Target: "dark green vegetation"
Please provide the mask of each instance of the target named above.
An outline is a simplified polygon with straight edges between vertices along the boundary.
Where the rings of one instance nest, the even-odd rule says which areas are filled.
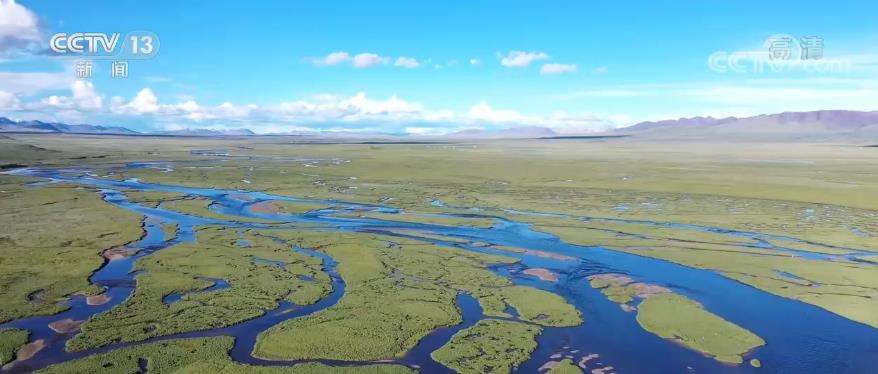
[[[262,315],[266,310],[276,308],[279,301],[285,299],[301,305],[315,302],[329,291],[329,278],[321,269],[321,260],[291,250],[291,244],[280,243],[254,232],[240,232],[215,228],[204,228],[198,231],[198,242],[181,244],[158,252],[137,262],[136,269],[145,271],[137,279],[137,289],[125,303],[86,322],[82,327],[82,333],[68,342],[68,349],[79,350],[101,346],[117,341],[137,341],[156,336],[226,326]],[[219,278],[229,283],[232,287],[212,292],[192,293],[210,287],[213,283],[203,278]],[[174,293],[191,293],[183,296],[180,301],[170,304],[163,302],[164,297]],[[255,257],[285,262],[284,268],[254,260]],[[251,246],[243,248],[235,244],[239,238],[251,241]],[[313,278],[313,283],[300,279],[299,274]]]
[[[0,266],[0,322],[28,316],[53,314],[68,308],[61,302],[75,293],[92,294],[101,292],[88,284],[88,276],[105,261],[99,254],[104,250],[136,240],[142,235],[140,215],[116,208],[103,201],[99,192],[86,189],[76,189],[69,185],[54,184],[36,188],[28,188],[23,185],[33,181],[17,177],[0,175]]]
[[[467,292],[478,298],[488,315],[503,315],[507,303],[518,308],[522,319],[549,326],[569,326],[581,323],[579,313],[559,296],[530,287],[512,286],[510,281],[487,270],[486,265],[494,263],[512,263],[514,259],[387,237],[359,234],[315,233],[309,248],[318,248],[338,261],[338,270],[347,285],[346,293],[338,304],[314,314],[282,323],[261,334],[255,349],[255,356],[276,359],[317,358],[362,361],[385,359],[401,356],[427,334],[438,327],[452,325],[462,321],[453,300],[458,292]],[[285,232],[277,232],[278,236],[285,237]]]
[[[27,342],[29,334],[27,331],[15,329],[2,329],[0,332],[0,367],[6,363],[14,360],[17,350]]]
[[[242,372],[264,374],[287,374],[356,373],[371,374],[386,373],[390,374],[414,372],[404,366],[392,365],[370,365],[358,367],[332,367],[316,363],[307,363],[286,367],[262,367],[240,364],[231,360],[227,353],[233,344],[233,338],[229,337],[174,340],[118,350],[52,366],[40,371],[45,374],[54,373],[138,373],[143,372],[156,373],[229,374]]]
[[[450,342],[433,352],[432,356],[437,361],[461,373],[508,373],[519,364],[526,360],[537,346],[535,338],[542,331],[539,327],[524,323],[518,322],[488,319],[480,321],[474,326],[460,331],[453,336]]]

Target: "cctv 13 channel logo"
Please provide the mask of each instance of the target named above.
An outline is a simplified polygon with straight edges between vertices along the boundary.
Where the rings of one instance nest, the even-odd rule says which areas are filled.
[[[100,32],[88,32],[56,33],[50,38],[49,45],[53,54],[60,56],[78,56],[94,58],[102,58],[149,59],[156,55],[160,46],[160,40],[155,33],[147,31],[135,31],[127,33],[123,38],[119,32],[106,33]]]

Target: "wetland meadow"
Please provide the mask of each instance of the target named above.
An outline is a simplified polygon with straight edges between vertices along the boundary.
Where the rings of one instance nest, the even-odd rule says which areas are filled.
[[[422,143],[329,143],[284,136],[203,138],[10,134],[0,138],[0,373],[445,373],[875,373],[878,360],[878,149],[848,143],[655,141],[632,138],[456,141]]]

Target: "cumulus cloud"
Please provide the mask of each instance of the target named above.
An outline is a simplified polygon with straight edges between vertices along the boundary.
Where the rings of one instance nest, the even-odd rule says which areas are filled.
[[[88,123],[90,118],[103,122],[112,121],[117,124],[149,122],[155,128],[205,128],[219,130],[233,128],[248,128],[260,133],[299,131],[393,132],[420,135],[437,135],[468,127],[492,128],[518,126],[543,126],[555,129],[583,129],[607,122],[602,119],[587,115],[558,113],[540,116],[525,115],[515,110],[494,108],[484,100],[461,112],[443,109],[428,108],[421,104],[393,95],[383,98],[373,97],[361,92],[348,96],[325,94],[312,95],[308,98],[265,105],[246,105],[224,102],[219,105],[204,105],[192,97],[180,97],[176,103],[163,102],[151,88],[143,88],[129,99],[119,96],[111,97],[109,105],[104,105],[104,97],[98,93],[92,83],[87,81],[76,81],[69,88],[70,96],[53,95],[27,104],[12,92],[0,91],[0,109],[11,111],[23,111],[41,117],[72,119]]]
[[[387,64],[391,59],[374,53],[361,53],[353,56],[353,66],[356,68],[366,68],[371,66]]]
[[[395,60],[394,66],[406,68],[416,68],[420,66],[420,64],[415,58],[405,57],[400,57]]]
[[[150,88],[144,88],[138,92],[134,98],[129,103],[124,106],[124,109],[129,109],[139,113],[153,113],[159,111],[158,98]]]
[[[0,90],[0,109],[5,110],[17,110],[21,108],[21,102],[19,98],[15,94],[8,92]]]
[[[93,83],[89,81],[75,81],[70,88],[71,92],[71,96],[52,95],[42,99],[39,103],[31,106],[31,108],[46,108],[85,111],[100,111],[103,107],[103,97],[96,92]]]
[[[4,72],[0,71],[0,86],[3,90],[21,95],[33,95],[44,91],[61,90],[69,88],[75,79],[72,72]]]
[[[39,25],[39,20],[35,13],[13,0],[0,0],[0,54],[4,54],[11,49],[20,48],[39,41],[41,36]]]
[[[479,65],[481,63],[479,59],[473,58],[472,57],[469,61],[470,65]]]
[[[351,56],[348,52],[340,51],[336,51],[338,52],[333,52],[323,57],[317,58],[307,58],[302,61],[310,63],[316,65],[329,66],[336,65],[348,62],[351,60]]]
[[[386,56],[382,56],[378,54],[369,52],[359,53],[355,55],[345,51],[337,51],[328,54],[322,57],[312,57],[302,59],[302,62],[312,64],[318,66],[332,66],[345,64],[349,64],[356,68],[365,68],[380,65],[385,65],[391,62],[391,58]],[[413,61],[417,65],[417,60],[406,57],[400,57],[395,65],[408,68]]]
[[[542,75],[555,75],[559,74],[572,73],[577,71],[577,66],[574,64],[548,63],[541,66],[540,73]]]
[[[468,109],[469,118],[474,120],[498,123],[506,123],[519,121],[523,117],[517,111],[509,110],[499,110],[492,107],[484,100]]]
[[[521,68],[528,67],[533,61],[545,60],[551,58],[548,54],[541,52],[510,51],[507,55],[503,56],[499,51],[497,54],[502,66],[513,68]]]

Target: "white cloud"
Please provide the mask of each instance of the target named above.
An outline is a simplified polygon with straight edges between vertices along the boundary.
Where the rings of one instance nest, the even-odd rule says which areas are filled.
[[[160,108],[158,102],[158,98],[150,88],[145,88],[140,90],[133,99],[122,107],[123,110],[129,110],[138,113],[153,113],[158,112]]]
[[[475,58],[471,58],[469,61],[470,65],[480,65],[480,60]]]
[[[607,72],[608,72],[608,68],[605,66],[598,66],[600,67],[596,67],[590,71],[594,74],[603,74]]]
[[[316,65],[329,66],[336,65],[348,62],[351,60],[351,56],[348,52],[340,51],[330,53],[324,57],[318,58],[309,58],[302,60]]]
[[[74,76],[72,72],[60,72],[56,73],[42,72],[0,72],[0,89],[20,95],[32,95],[47,91],[68,89],[74,81]]]
[[[21,102],[19,98],[15,94],[8,92],[0,90],[0,109],[7,110],[17,110],[21,108]]]
[[[487,102],[483,100],[469,109],[469,118],[477,121],[496,122],[506,123],[519,121],[523,118],[517,111],[509,110],[500,110],[492,108]]]
[[[572,73],[577,71],[577,66],[574,64],[547,63],[541,66],[540,74],[545,75],[555,75],[559,74]]]
[[[29,105],[31,109],[37,109],[50,108],[62,110],[93,111],[100,111],[103,107],[103,97],[96,93],[92,82],[88,81],[75,81],[70,88],[72,95],[68,96],[52,95],[42,99],[38,104]]]
[[[428,136],[441,135],[445,134],[449,132],[449,130],[444,128],[430,127],[406,127],[403,131],[407,134],[419,136]]]
[[[390,58],[382,56],[372,53],[361,53],[353,56],[353,66],[356,68],[365,68],[376,65],[383,65],[389,63]]]
[[[15,0],[0,0],[0,54],[5,54],[9,49],[21,47],[40,40],[39,19],[33,12],[23,6],[16,3]]]
[[[547,115],[529,116],[514,110],[502,110],[491,107],[485,100],[469,109],[468,116],[460,121],[470,124],[482,124],[497,127],[497,123],[505,126],[538,126],[550,128],[560,133],[585,133],[599,131],[622,126],[631,122],[626,116],[617,116],[589,113],[574,113],[558,112]]]
[[[414,58],[406,57],[400,57],[395,60],[394,66],[406,68],[416,68],[420,66],[419,62]]]
[[[542,52],[511,51],[504,57],[499,51],[497,54],[501,64],[506,67],[515,68],[521,68],[529,66],[533,61],[545,60],[551,57],[547,54]]]
[[[335,51],[323,57],[301,59],[303,63],[308,63],[319,66],[331,66],[345,64],[350,64],[356,68],[365,68],[377,65],[387,65],[391,60],[389,57],[367,52],[354,55],[348,52],[342,51]],[[403,63],[409,64],[411,60],[417,63],[417,60],[401,57]],[[398,58],[397,63],[401,62]]]

